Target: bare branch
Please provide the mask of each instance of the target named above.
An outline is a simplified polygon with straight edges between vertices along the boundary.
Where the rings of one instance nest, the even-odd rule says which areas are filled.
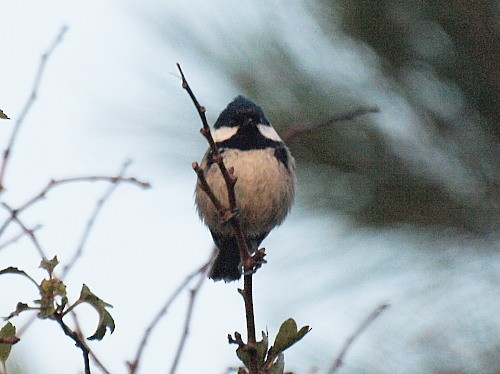
[[[38,318],[36,314],[35,315],[29,316],[27,321],[21,326],[17,329],[17,334],[20,336],[22,336],[30,327],[33,323]]]
[[[102,372],[106,374],[110,374],[110,372],[99,359],[96,355],[90,348],[83,337],[83,335],[79,322],[77,314],[73,311],[69,312],[73,318],[75,325],[75,333],[79,336],[81,337],[81,341],[86,347],[89,352],[89,354],[95,364],[100,368]]]
[[[252,284],[253,274],[257,267],[263,264],[264,251],[259,251],[251,257],[237,214],[238,210],[236,202],[235,191],[235,186],[237,179],[234,175],[233,168],[227,169],[224,163],[223,157],[219,151],[213,139],[205,114],[205,108],[200,105],[189,85],[179,64],[176,64],[182,76],[182,86],[188,93],[195,106],[202,121],[203,126],[200,131],[207,140],[209,144],[213,159],[217,164],[225,181],[228,194],[229,209],[224,207],[216,197],[211,188],[206,181],[203,170],[199,168],[197,163],[192,164],[198,176],[198,182],[218,211],[222,219],[229,221],[232,226],[243,263],[244,277],[244,289],[239,291],[244,298],[247,328],[247,343],[245,347],[249,355],[249,370],[250,374],[257,374],[257,366],[256,335],[255,327]]]
[[[327,374],[332,374],[336,372],[343,364],[344,357],[350,347],[353,343],[380,314],[390,306],[389,304],[381,304],[374,310],[370,314],[356,330],[345,342],[341,350],[337,356],[333,363],[327,372]]]
[[[58,179],[54,179],[50,180],[44,188],[37,194],[31,198],[16,210],[19,212],[23,211],[32,205],[45,197],[47,193],[53,189],[54,187],[72,183],[89,182],[107,182],[115,184],[122,183],[129,183],[134,184],[142,188],[150,188],[150,184],[147,182],[141,181],[134,178],[126,178],[122,176],[82,176],[78,177],[74,177]]]
[[[205,114],[206,110],[205,107],[201,106],[195,96],[186,79],[179,63],[176,63],[177,67],[181,75],[182,81],[182,88],[186,90],[195,106],[202,122],[203,126],[203,128],[208,129],[210,128]],[[213,143],[214,143],[213,138],[212,139],[210,135],[211,141]]]
[[[26,235],[30,238],[38,252],[41,258],[46,260],[47,258],[44,251],[38,241],[35,235],[33,230],[28,228],[19,218],[17,215],[18,212],[12,208],[7,204],[4,201],[0,204],[10,212],[11,216],[10,220],[13,221],[12,220],[16,222],[21,228]]]
[[[236,200],[234,191],[234,187],[236,180],[232,172],[228,171],[223,161],[223,158],[218,149],[212,136],[205,114],[206,108],[200,105],[188,83],[180,66],[177,62],[177,66],[181,74],[182,80],[182,87],[187,91],[193,102],[202,121],[203,128],[200,131],[207,140],[211,150],[213,158],[217,163],[228,188],[228,197],[231,211],[236,212]],[[248,249],[247,251],[247,257],[248,255]]]
[[[147,344],[151,334],[159,322],[167,313],[170,307],[180,294],[190,283],[193,278],[200,274],[201,274],[203,279],[211,267],[216,255],[216,250],[214,249],[211,254],[210,259],[199,268],[194,271],[185,278],[174,291],[153,319],[149,326],[146,329],[137,350],[134,360],[127,363],[129,368],[129,373],[134,374],[137,372],[143,352]]]
[[[198,274],[199,278],[194,288],[190,290],[190,297],[188,307],[186,313],[183,332],[170,370],[169,373],[174,374],[176,370],[185,346],[189,332],[189,328],[190,324],[195,301],[196,297],[200,290],[202,285],[206,278],[208,272],[211,267],[212,263],[215,258],[216,251],[214,250],[210,260],[205,266],[201,268]]]
[[[118,185],[118,182],[113,182],[103,195],[96,203],[94,210],[91,215],[87,222],[79,244],[77,249],[72,257],[68,263],[64,267],[60,279],[64,279],[80,257],[83,253],[84,248],[88,238],[91,230],[93,227],[97,217],[102,209],[105,203],[116,189]],[[124,163],[117,177],[113,177],[113,180],[120,181],[124,181],[124,175],[126,170],[131,163],[130,159]],[[141,186],[150,185],[143,182],[136,181],[133,177],[134,182],[132,183],[137,183]]]
[[[246,349],[250,357],[249,368],[250,374],[257,373],[257,366],[256,335],[255,322],[253,300],[253,273],[249,273],[244,275],[244,287],[242,291],[242,295],[244,300],[245,310],[247,329],[247,342]]]
[[[27,235],[27,232],[24,230],[23,229],[20,233],[5,241],[4,243],[0,244],[0,250],[1,250],[15,243],[20,239],[26,235]],[[28,232],[34,232],[42,227],[41,225],[36,225],[34,228],[30,229],[28,229]]]
[[[63,37],[67,30],[67,26],[63,26],[50,46],[42,56],[32,87],[31,93],[15,123],[13,130],[6,149],[3,154],[3,159],[0,168],[0,193],[4,190],[4,186],[3,182],[7,166],[17,135],[24,120],[31,108],[37,96],[39,87],[45,70],[46,64],[48,60],[54,51],[58,44],[62,41]]]
[[[87,346],[84,341],[84,339],[81,335],[74,331],[73,331],[64,323],[62,315],[58,314],[54,314],[54,319],[58,322],[62,329],[64,333],[74,341],[76,346],[81,349],[83,355],[84,363],[84,369],[85,374],[91,374],[90,368],[89,351]]]
[[[357,117],[370,113],[376,113],[380,112],[380,109],[376,107],[369,107],[365,108],[361,108],[357,110],[350,112],[338,115],[331,118],[324,122],[314,125],[298,125],[294,126],[285,132],[282,137],[285,142],[292,140],[299,136],[309,132],[315,131],[323,127],[329,126],[335,124],[339,122],[351,120]]]
[[[0,227],[0,237],[5,230],[14,219],[14,217],[31,206],[45,198],[47,193],[51,191],[55,187],[67,184],[85,182],[107,182],[115,184],[122,183],[130,183],[138,186],[142,188],[150,188],[150,184],[147,182],[141,181],[135,178],[127,178],[119,176],[82,176],[78,177],[74,177],[50,180],[44,188],[38,193],[29,199],[22,205],[16,209],[11,209],[11,215]]]
[[[231,214],[230,210],[223,206],[219,199],[215,195],[211,188],[208,184],[206,180],[204,172],[196,161],[192,165],[193,170],[195,171],[198,177],[198,183],[200,187],[207,195],[211,201],[214,205],[219,214],[225,222],[229,219]]]

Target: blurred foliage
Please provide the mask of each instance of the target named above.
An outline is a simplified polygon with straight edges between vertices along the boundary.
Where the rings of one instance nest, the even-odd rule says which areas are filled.
[[[327,35],[341,12],[344,30],[357,41],[361,40],[372,48],[382,61],[385,76],[396,83],[395,87],[400,95],[406,97],[434,137],[442,140],[441,148],[453,148],[449,155],[456,158],[474,177],[482,188],[478,189],[470,199],[464,199],[442,186],[426,179],[426,175],[413,175],[407,165],[401,164],[387,174],[381,169],[372,177],[377,178],[375,200],[361,211],[368,221],[383,223],[408,221],[417,225],[434,224],[459,227],[468,231],[481,231],[496,228],[495,219],[498,214],[498,174],[497,170],[499,130],[499,93],[500,81],[497,73],[500,57],[495,30],[497,16],[494,1],[469,2],[465,1],[444,2],[438,1],[341,1],[334,2],[317,0],[321,10],[315,13]],[[381,160],[381,164],[394,164],[395,155],[389,155],[390,160]],[[448,95],[453,99],[448,103],[437,96]],[[460,99],[464,101],[458,111],[455,106]],[[376,142],[385,150],[382,142]]]
[[[290,145],[297,160],[321,164],[327,174],[340,175],[352,181],[341,194],[346,200],[321,201],[323,207],[344,211],[362,225],[385,226],[404,223],[422,227],[454,228],[471,233],[482,234],[497,229],[498,204],[499,74],[499,54],[495,24],[495,2],[385,1],[317,1],[294,10],[284,7],[280,11],[262,2],[255,6],[260,27],[250,26],[245,19],[221,14],[219,19],[206,21],[211,33],[175,21],[162,23],[163,35],[168,35],[170,44],[174,33],[178,43],[208,63],[233,82],[239,91],[261,105],[276,127],[283,129],[294,125],[322,122],[336,114],[352,111],[362,106],[380,105],[381,114],[365,116],[349,123],[339,123],[329,128],[304,136]],[[279,27],[286,16],[297,17],[297,35],[290,34],[293,30]],[[342,71],[350,70],[349,61],[353,56],[361,75],[369,73],[359,79]],[[401,122],[401,127],[395,130],[385,123],[386,115]],[[387,106],[377,98],[380,92],[393,101]],[[406,126],[407,132],[404,142],[394,132],[404,132]],[[313,24],[303,24],[301,17],[313,19]],[[327,182],[342,189],[336,178]],[[328,173],[334,167],[338,173]]]
[[[347,1],[339,0],[346,20],[346,30],[350,35],[367,43],[387,62],[386,74],[395,76],[406,67],[415,68],[420,64],[428,64],[427,69],[433,69],[440,79],[453,81],[463,91],[471,105],[481,114],[482,118],[477,123],[498,141],[500,137],[500,129],[497,124],[500,119],[499,94],[500,77],[497,73],[500,62],[500,53],[496,31],[498,23],[498,1],[456,1],[446,2],[434,0],[422,1],[396,1],[392,0],[380,1]],[[322,19],[326,28],[334,19],[327,16]],[[323,6],[326,10],[332,2],[318,0]],[[445,127],[451,125],[444,122],[438,125]]]

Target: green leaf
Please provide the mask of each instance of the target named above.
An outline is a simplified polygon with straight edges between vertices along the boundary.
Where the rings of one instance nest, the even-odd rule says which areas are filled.
[[[261,367],[265,360],[268,348],[268,334],[263,331],[262,332],[262,340],[257,342],[256,344],[257,358],[259,365],[259,367]]]
[[[268,372],[268,374],[283,374],[284,372],[284,356],[282,352],[278,357],[277,361],[274,363]]]
[[[237,357],[239,358],[246,367],[249,367],[250,357],[247,351],[242,348],[243,347],[238,347],[236,350]]]
[[[91,292],[89,288],[84,284],[81,291],[80,297],[78,302],[85,302],[89,304],[95,308],[99,315],[99,320],[97,328],[94,334],[87,339],[92,340],[101,340],[104,336],[108,328],[112,334],[116,326],[110,313],[106,309],[106,307],[112,307],[112,305],[106,303]]]
[[[297,341],[302,339],[305,335],[311,331],[311,328],[307,325],[305,326],[304,326],[298,331],[297,336]]]
[[[298,332],[296,322],[291,318],[282,323],[280,328],[275,340],[273,347],[272,347],[275,354],[282,352],[303,338],[310,330],[309,326],[303,326]]]
[[[3,112],[4,111],[0,109],[0,118],[3,119],[11,119]]]
[[[40,263],[39,267],[47,271],[48,272],[50,277],[52,277],[53,271],[54,269],[59,263],[57,256],[53,256],[55,257],[51,260],[49,260],[43,259]]]
[[[0,337],[3,338],[12,339],[12,343],[0,343],[0,361],[4,363],[4,365],[6,361],[10,354],[11,350],[13,344],[19,340],[15,337],[16,329],[9,321],[6,325],[5,324],[1,330],[0,328]]]

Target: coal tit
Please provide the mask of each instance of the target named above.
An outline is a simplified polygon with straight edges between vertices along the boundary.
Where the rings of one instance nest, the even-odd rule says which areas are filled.
[[[281,224],[290,210],[294,197],[296,180],[295,171],[295,162],[287,147],[266,118],[261,108],[242,96],[237,96],[220,114],[214,126],[212,135],[227,168],[233,167],[237,181],[235,187],[236,200],[239,213],[238,217],[249,249],[252,253],[256,251],[261,243],[274,227]],[[197,185],[195,193],[195,201],[200,217],[209,228],[218,251],[217,257],[209,274],[210,279],[227,281],[239,280],[242,272],[242,262],[232,226],[228,222],[224,222],[205,192]],[[201,164],[207,181],[216,196],[224,205],[228,206],[227,188],[218,166],[214,161],[210,148],[206,153]]]

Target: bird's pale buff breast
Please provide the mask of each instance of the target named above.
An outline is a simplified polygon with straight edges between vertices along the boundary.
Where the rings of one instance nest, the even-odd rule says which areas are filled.
[[[289,210],[294,197],[295,187],[294,173],[289,173],[295,169],[294,159],[290,156],[288,169],[274,157],[274,148],[247,151],[231,150],[224,153],[224,160],[226,167],[233,167],[235,175],[238,179],[235,186],[236,199],[239,210],[239,218],[245,236],[258,236],[272,230],[275,225],[281,224]],[[197,186],[195,197],[200,216],[211,229],[221,234],[232,235],[232,229],[229,224],[223,223],[213,204],[202,190]],[[205,158],[201,166],[205,171],[207,181],[214,193],[224,205],[228,206],[227,188],[217,165],[213,163],[207,171]]]

